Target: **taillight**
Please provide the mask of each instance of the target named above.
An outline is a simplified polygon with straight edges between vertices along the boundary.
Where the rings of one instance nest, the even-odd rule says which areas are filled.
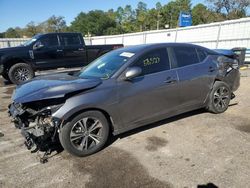
[[[234,59],[233,63],[232,64],[232,68],[237,69],[239,68],[239,63],[237,59]]]

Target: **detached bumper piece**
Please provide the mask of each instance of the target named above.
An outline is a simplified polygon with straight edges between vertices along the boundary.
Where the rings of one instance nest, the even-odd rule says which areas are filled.
[[[35,153],[41,151],[39,152],[44,152],[44,154],[41,158],[40,156],[40,161],[41,163],[45,163],[48,162],[48,157],[53,151],[58,150],[58,146],[59,142],[57,135],[55,138],[54,134],[54,130],[52,130],[48,132],[41,130],[43,129],[38,129],[34,127],[29,127],[27,128],[23,128],[21,129],[21,133],[25,139],[25,141],[24,143],[27,148],[27,149],[31,151],[31,153]]]

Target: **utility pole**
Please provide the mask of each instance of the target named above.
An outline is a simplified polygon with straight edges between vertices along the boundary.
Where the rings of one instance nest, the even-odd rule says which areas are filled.
[[[160,12],[158,10],[157,19],[157,30],[159,30],[160,20],[160,16],[161,18]]]

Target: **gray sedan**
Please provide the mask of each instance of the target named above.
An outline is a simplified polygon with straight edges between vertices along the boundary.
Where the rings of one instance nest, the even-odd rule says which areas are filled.
[[[116,135],[141,126],[189,111],[201,108],[205,108],[212,113],[221,113],[227,110],[230,101],[234,96],[233,92],[238,89],[240,80],[237,57],[233,56],[227,56],[202,47],[190,44],[166,43],[168,44],[152,44],[129,47],[116,50],[109,53],[94,61],[79,72],[69,74],[65,73],[39,77],[18,86],[12,97],[13,101],[9,108],[9,112],[14,120],[16,127],[21,128],[26,140],[25,144],[28,148],[43,151],[48,151],[50,146],[59,141],[63,147],[71,154],[79,156],[86,156],[94,153],[103,148],[111,134]]]

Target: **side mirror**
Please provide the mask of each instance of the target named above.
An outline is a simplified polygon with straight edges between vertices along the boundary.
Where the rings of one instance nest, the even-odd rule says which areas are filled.
[[[45,46],[40,42],[41,41],[37,42],[33,45],[33,50],[37,50],[43,48]]]
[[[142,73],[142,69],[139,67],[133,67],[129,68],[126,70],[125,77],[126,80],[129,80],[138,76]]]

